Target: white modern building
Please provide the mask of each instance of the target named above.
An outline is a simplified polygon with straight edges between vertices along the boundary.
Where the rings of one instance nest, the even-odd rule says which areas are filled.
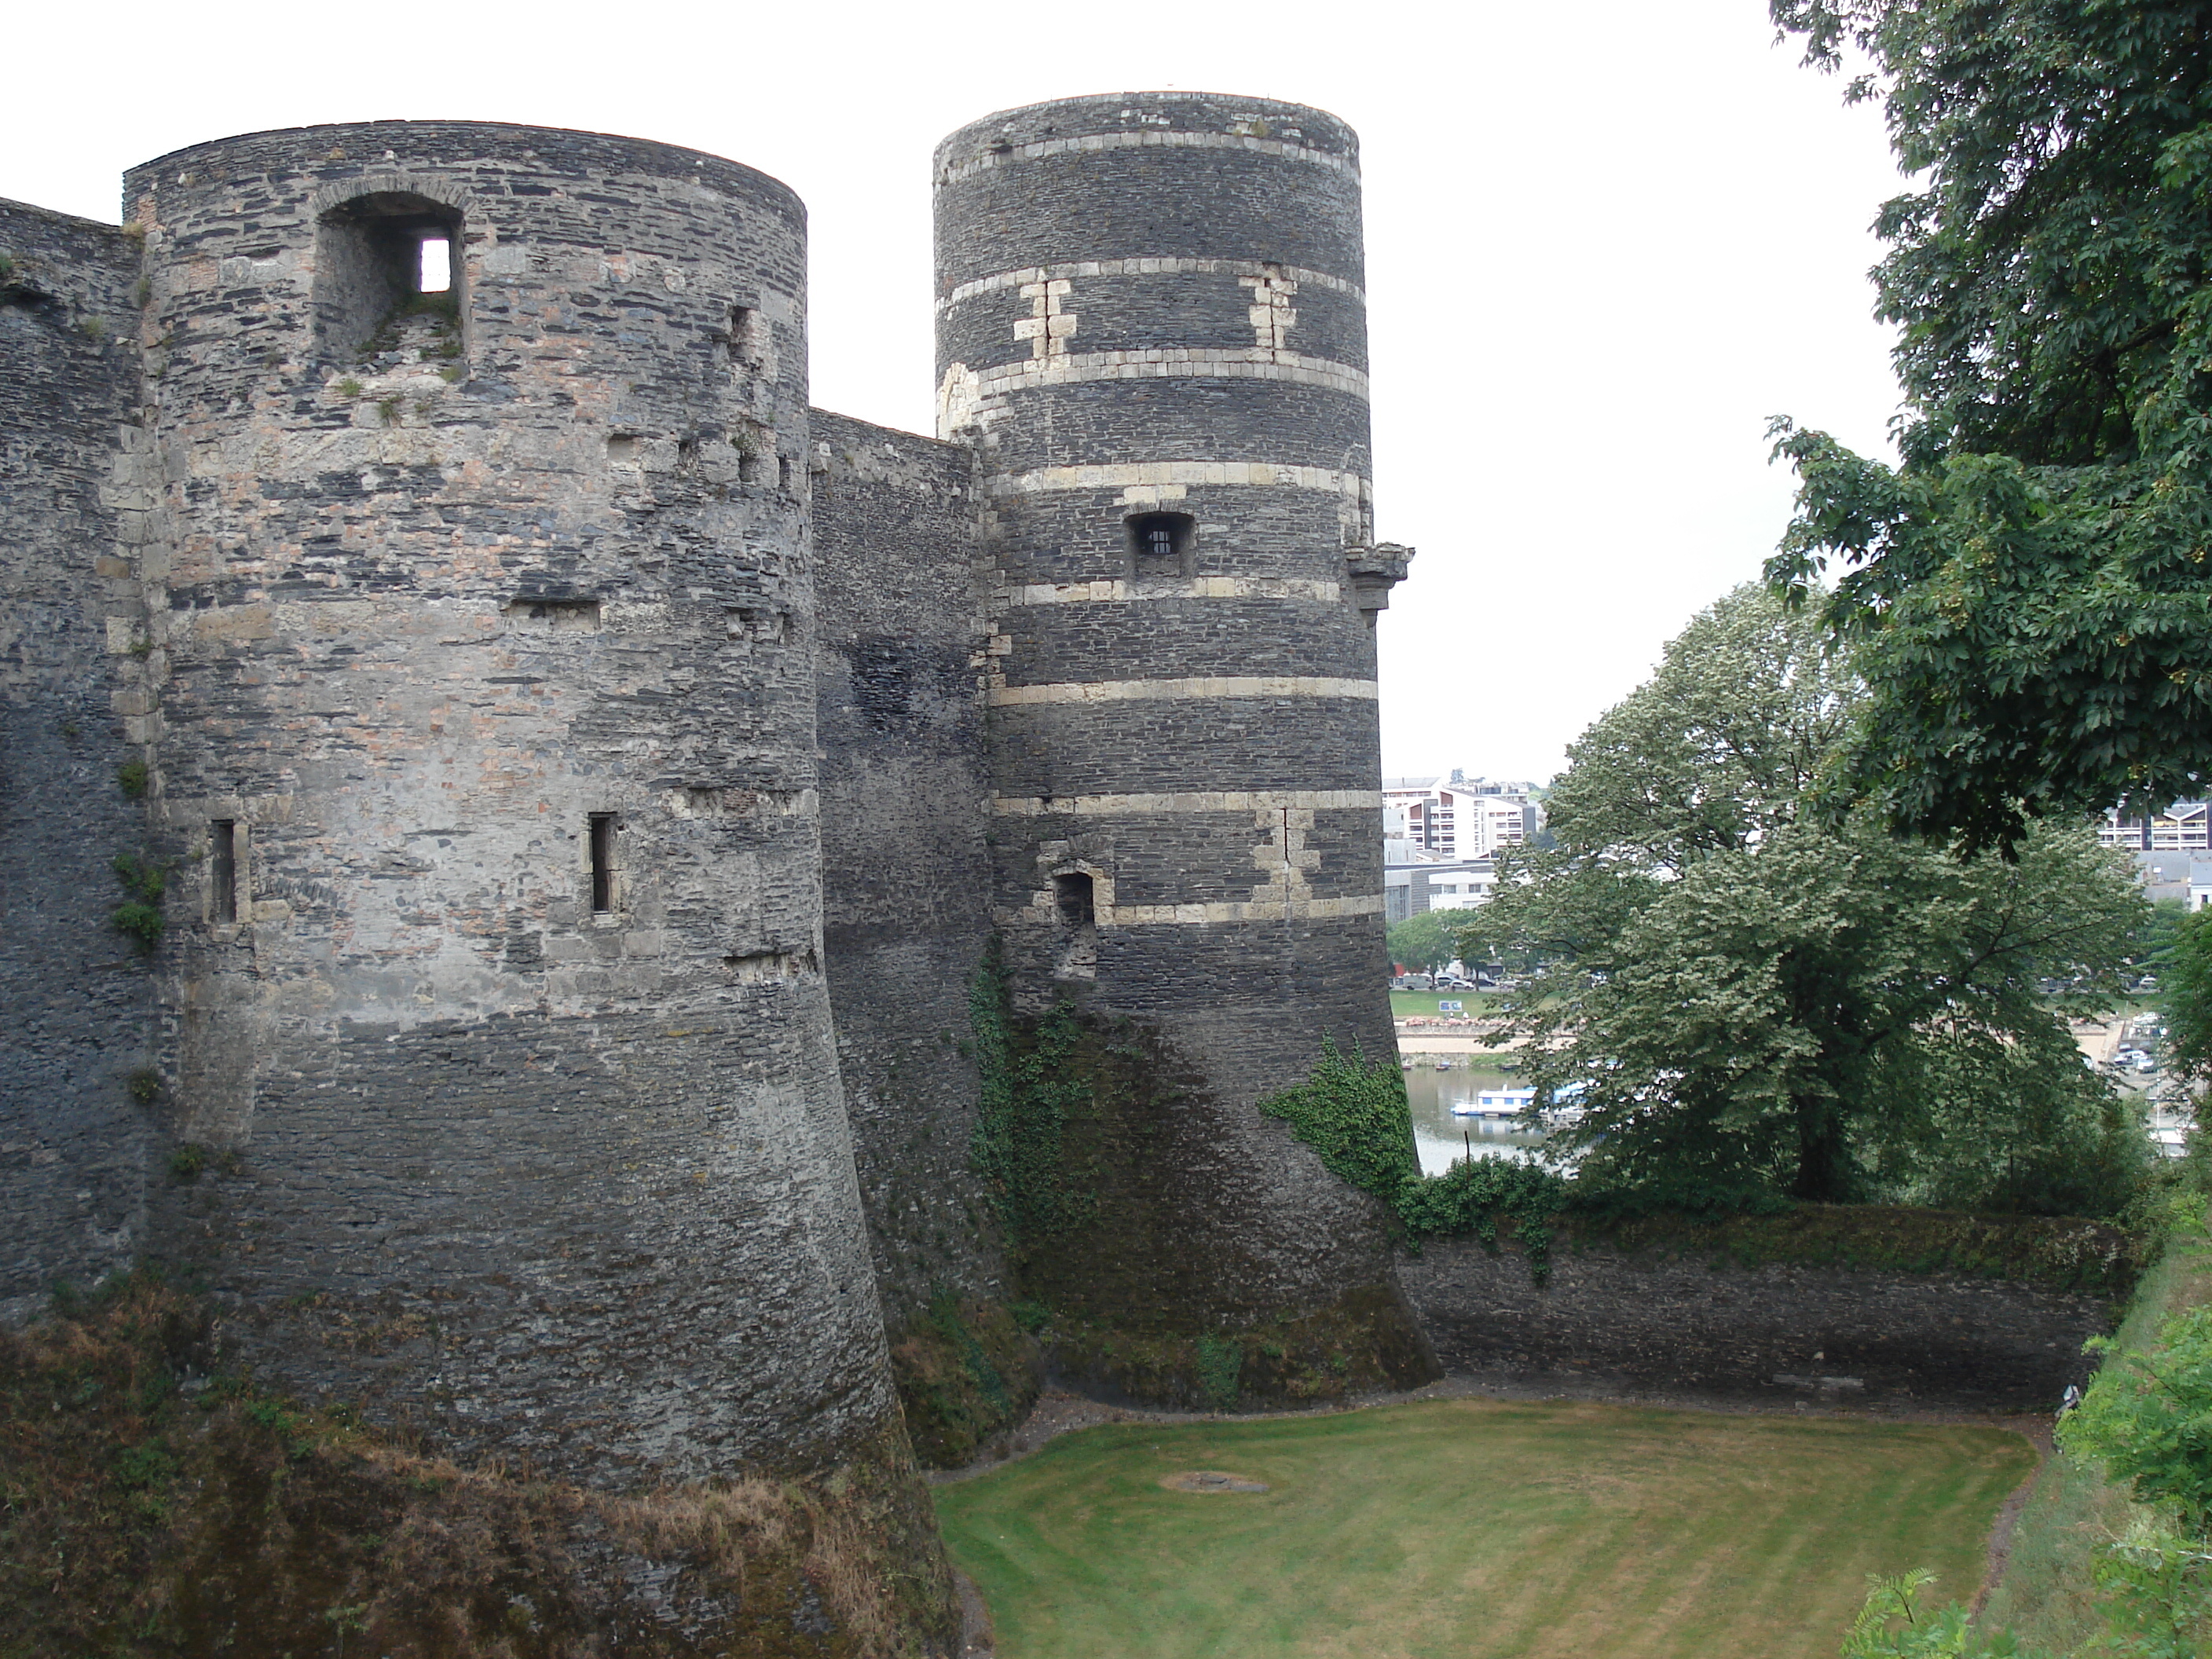
[[[1401,816],[1405,837],[1422,849],[1449,860],[1489,858],[1504,848],[1525,844],[1543,827],[1542,810],[1529,783],[1468,778],[1456,769],[1446,779],[1426,777],[1384,779],[1382,790],[1387,838],[1395,813]]]
[[[1423,860],[1385,865],[1386,921],[1393,923],[1432,910],[1470,908],[1488,900],[1498,878],[1494,863],[1487,858],[1450,861]]]

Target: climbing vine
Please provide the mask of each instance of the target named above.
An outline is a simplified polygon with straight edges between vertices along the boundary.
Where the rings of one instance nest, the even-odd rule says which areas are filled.
[[[1061,1003],[1026,1031],[1018,1031],[1010,1010],[1006,969],[995,940],[970,985],[969,1012],[979,1073],[979,1109],[970,1160],[1008,1240],[1019,1247],[1049,1238],[1087,1220],[1097,1200],[1069,1168],[1064,1141],[1068,1113],[1087,1101],[1089,1087],[1076,1062],[1084,1030],[1073,1009]]]
[[[1402,1077],[1394,1067],[1366,1059],[1357,1048],[1350,1057],[1340,1053],[1331,1038],[1323,1037],[1321,1058],[1306,1082],[1260,1103],[1262,1112],[1288,1122],[1298,1139],[1315,1150],[1330,1172],[1392,1204],[1401,1183],[1419,1177],[1418,1159]]]
[[[1425,1176],[1419,1169],[1402,1075],[1395,1068],[1355,1052],[1348,1057],[1324,1037],[1322,1055],[1307,1081],[1261,1103],[1261,1110],[1285,1122],[1334,1174],[1383,1200],[1413,1237],[1474,1235],[1493,1253],[1498,1247],[1498,1224],[1509,1220],[1538,1280],[1548,1276],[1552,1222],[1567,1205],[1565,1178],[1540,1166],[1492,1158],[1456,1162],[1444,1176]]]

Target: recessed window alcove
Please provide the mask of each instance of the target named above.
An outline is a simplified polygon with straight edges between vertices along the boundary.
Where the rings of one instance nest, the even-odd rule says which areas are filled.
[[[459,210],[422,195],[400,191],[376,191],[351,198],[325,210],[318,221],[313,308],[320,353],[325,358],[349,360],[386,343],[398,344],[398,334],[418,319],[425,356],[461,356],[463,215]]]
[[[1125,521],[1125,531],[1132,574],[1136,580],[1177,578],[1192,574],[1192,557],[1195,535],[1195,522],[1189,514],[1172,512],[1150,512],[1131,515]]]

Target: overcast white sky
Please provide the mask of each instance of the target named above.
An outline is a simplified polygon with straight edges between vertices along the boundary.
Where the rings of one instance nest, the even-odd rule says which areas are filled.
[[[1577,732],[1644,677],[1665,640],[1731,584],[1753,577],[1789,515],[1790,478],[1765,463],[1765,419],[1783,411],[1878,450],[1896,398],[1865,273],[1881,251],[1866,229],[1880,201],[1899,190],[1875,109],[1844,110],[1837,82],[1798,68],[1795,47],[1773,46],[1763,0],[1309,3],[1307,0],[1126,0],[1112,6],[815,3],[456,4],[397,8],[135,2],[87,13],[51,5],[21,8],[8,24],[12,81],[0,194],[112,222],[124,167],[191,143],[255,129],[380,118],[471,118],[601,130],[690,145],[752,164],[795,186],[811,210],[814,401],[878,422],[927,431],[932,405],[928,158],[941,135],[989,111],[1063,95],[1166,87],[1259,94],[1320,105],[1352,122],[1364,137],[1379,534],[1420,550],[1383,624],[1385,770],[1547,778]]]

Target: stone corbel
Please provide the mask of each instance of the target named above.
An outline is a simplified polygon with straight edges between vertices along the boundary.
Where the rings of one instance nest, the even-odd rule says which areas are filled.
[[[1374,613],[1389,607],[1390,589],[1404,579],[1415,549],[1388,543],[1346,549],[1346,562],[1351,590],[1356,606],[1364,613]]]

